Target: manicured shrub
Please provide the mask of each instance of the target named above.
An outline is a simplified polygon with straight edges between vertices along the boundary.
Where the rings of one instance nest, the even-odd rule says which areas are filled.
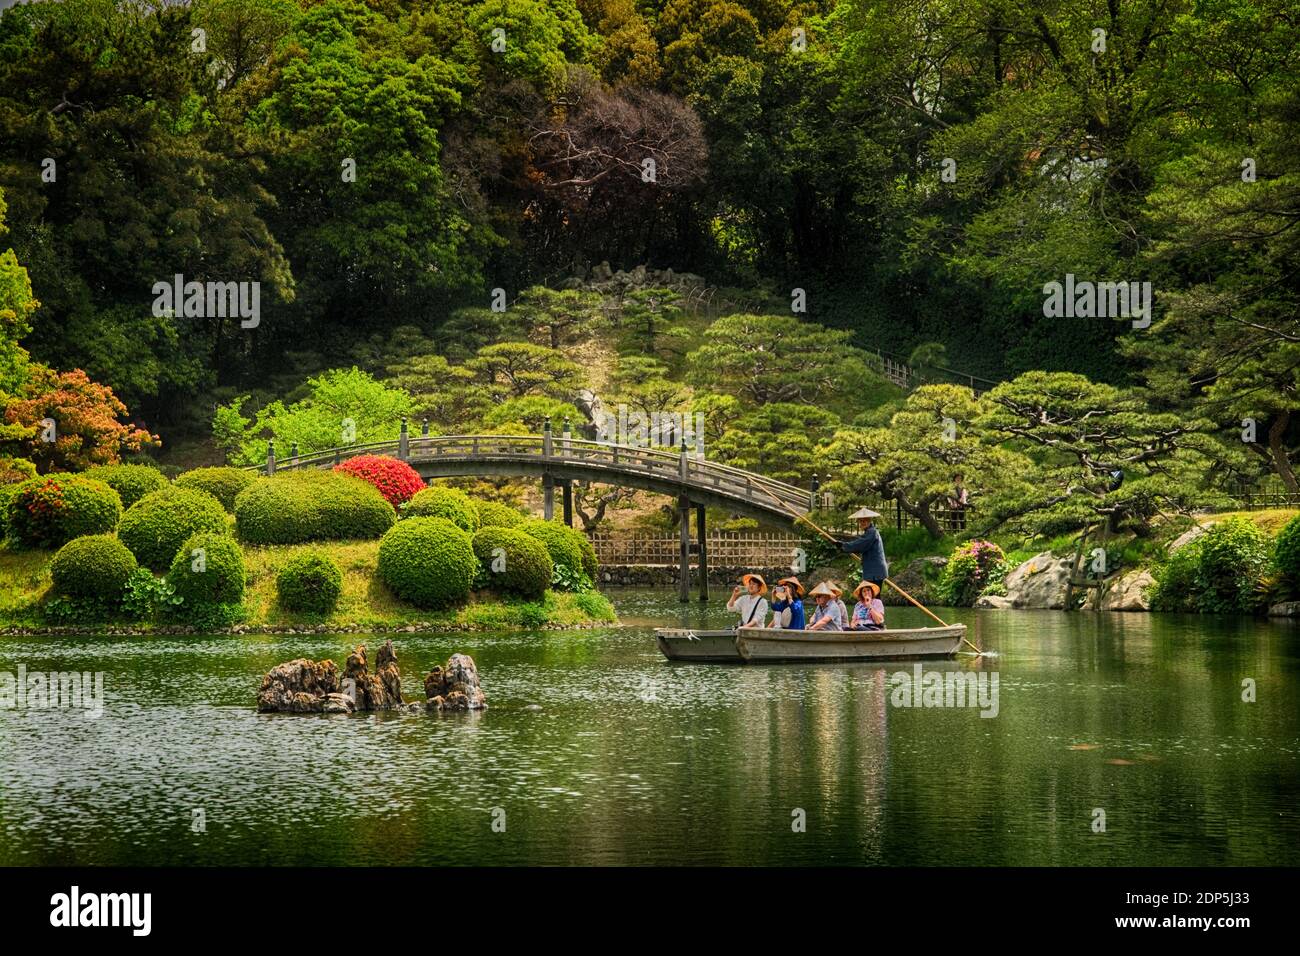
[[[1279,532],[1275,546],[1275,563],[1279,571],[1288,578],[1292,588],[1300,587],[1300,514],[1287,522]]]
[[[123,515],[120,496],[109,485],[96,480],[68,474],[51,474],[20,483],[9,499],[7,513],[8,533],[23,546],[56,548],[79,536],[111,533]]]
[[[170,486],[146,495],[125,512],[118,530],[118,537],[135,555],[140,564],[157,571],[167,570],[179,549],[191,535],[203,531],[226,534],[229,528],[227,516],[220,504],[211,494],[193,489]]]
[[[305,470],[278,474],[269,478],[259,478],[236,498],[235,511],[238,534],[245,541],[257,544],[289,544],[326,540],[371,539],[382,536],[397,521],[394,509],[372,485],[356,477],[331,471]]]
[[[378,571],[381,580],[397,597],[423,608],[440,609],[462,602],[468,597],[478,566],[469,534],[445,518],[415,517],[399,522],[383,536],[379,546]]]
[[[982,593],[999,590],[1008,570],[1005,554],[1000,547],[991,542],[983,540],[973,540],[956,548],[952,553],[935,590],[938,602],[946,606],[971,606]]]
[[[467,494],[458,489],[441,486],[432,486],[421,491],[414,495],[404,509],[404,516],[423,517],[436,517],[448,520],[471,535],[478,530],[477,512],[472,501]]]
[[[506,527],[517,528],[528,520],[528,516],[516,509],[504,504],[488,500],[472,499],[472,504],[477,520],[477,527],[481,529],[487,527]]]
[[[479,530],[472,539],[474,553],[482,569],[479,577],[493,590],[522,597],[533,598],[541,596],[550,585],[554,574],[554,566],[544,542],[517,529],[501,527],[487,527]]]
[[[168,486],[168,481],[159,469],[147,465],[129,464],[99,466],[89,469],[83,473],[84,477],[102,481],[117,491],[124,508],[128,509],[145,495]]]
[[[342,593],[343,575],[337,563],[329,556],[316,551],[306,551],[294,555],[278,572],[276,581],[279,604],[286,610],[322,614],[330,614],[334,609]]]
[[[137,567],[136,557],[114,535],[100,534],[76,538],[62,546],[54,556],[50,566],[53,593],[66,596],[96,600],[115,605],[119,602],[129,579]]]
[[[416,471],[406,462],[388,456],[374,455],[361,455],[345,461],[335,467],[335,471],[353,475],[373,485],[394,508],[400,507],[424,487],[424,482]]]
[[[236,497],[256,480],[256,475],[252,472],[238,468],[226,466],[217,466],[193,469],[178,476],[175,481],[176,486],[196,489],[214,495],[228,513],[233,513]]]
[[[1208,613],[1240,613],[1256,611],[1265,598],[1260,586],[1273,556],[1268,537],[1250,519],[1235,517],[1218,522],[1174,553],[1155,573],[1157,583],[1151,592],[1152,608],[1159,610],[1181,610]]]
[[[558,522],[530,518],[519,529],[539,540],[545,545],[554,565],[555,573],[552,584],[564,590],[581,590],[590,585],[592,580],[584,568],[583,545],[587,538],[579,532]],[[591,560],[594,566],[594,552]]]
[[[183,599],[182,614],[198,606],[237,604],[242,600],[246,581],[244,556],[237,542],[226,533],[202,531],[188,537],[176,552],[167,575],[167,580],[177,595]]]

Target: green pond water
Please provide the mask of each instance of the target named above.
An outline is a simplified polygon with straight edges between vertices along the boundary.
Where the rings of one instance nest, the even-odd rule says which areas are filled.
[[[653,645],[654,625],[721,626],[731,620],[720,607],[679,606],[670,591],[613,593],[626,626],[585,632],[400,635],[395,642],[408,698],[423,701],[422,675],[454,651],[471,653],[480,669],[491,707],[484,714],[315,716],[257,715],[253,700],[262,675],[275,664],[302,656],[342,660],[356,636],[0,638],[0,672],[103,671],[106,702],[98,720],[74,710],[0,709],[0,865],[100,864],[670,864],[1247,865],[1300,863],[1300,630],[1289,622],[1164,616],[1043,612],[951,611],[995,657],[926,664],[927,670],[980,670],[998,676],[998,715],[985,718],[974,708],[904,708],[891,703],[891,675],[912,664],[727,666],[668,664]],[[894,625],[925,623],[918,611],[889,609]],[[1255,680],[1257,701],[1242,702],[1244,678]]]

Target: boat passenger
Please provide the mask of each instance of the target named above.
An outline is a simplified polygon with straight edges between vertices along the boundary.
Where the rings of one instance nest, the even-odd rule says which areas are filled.
[[[850,623],[850,629],[875,631],[884,630],[884,605],[879,599],[880,588],[874,582],[862,581],[854,591],[854,595],[857,599]]]
[[[840,615],[845,627],[848,627],[850,619],[849,611],[842,599],[843,590],[833,581],[828,581],[827,583],[833,593],[833,601],[839,606]]]
[[[861,555],[861,578],[870,581],[881,587],[888,576],[888,567],[879,530],[873,524],[874,519],[880,517],[879,513],[864,507],[849,517],[857,521],[859,536],[849,541],[841,542],[841,547],[846,552]]]
[[[845,622],[831,588],[826,582],[822,582],[812,590],[811,595],[816,603],[816,607],[813,613],[813,620],[806,630],[822,630],[839,631],[844,630]]]
[[[803,630],[806,626],[803,602],[804,588],[797,578],[789,577],[780,580],[773,592],[774,600],[772,604],[773,617],[769,627],[793,630]]]
[[[744,574],[741,579],[741,584],[734,587],[731,597],[726,606],[728,610],[738,613],[740,617],[739,627],[764,627],[769,605],[765,597],[768,587],[764,579],[758,574]]]

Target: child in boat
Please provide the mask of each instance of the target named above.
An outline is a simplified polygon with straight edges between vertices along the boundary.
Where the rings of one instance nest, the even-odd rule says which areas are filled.
[[[870,581],[862,581],[854,591],[854,595],[857,599],[851,619],[850,628],[875,631],[884,629],[884,605],[879,599],[879,586]]]
[[[845,622],[838,603],[834,599],[834,592],[826,582],[822,582],[815,587],[811,593],[816,605],[813,615],[813,620],[806,630],[822,630],[839,631],[844,630]]]
[[[769,627],[793,630],[803,630],[806,626],[803,600],[804,588],[797,578],[790,577],[780,580],[773,592],[774,599],[771,606],[773,617]]]
[[[731,597],[727,604],[727,609],[740,615],[739,627],[764,627],[769,604],[765,597],[767,586],[765,580],[758,574],[747,574],[742,576],[740,585],[734,587]]]

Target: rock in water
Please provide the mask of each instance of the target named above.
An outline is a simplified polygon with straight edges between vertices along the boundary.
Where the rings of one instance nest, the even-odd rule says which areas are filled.
[[[1101,609],[1113,611],[1148,611],[1151,607],[1146,593],[1155,583],[1154,577],[1146,570],[1134,570],[1125,574],[1107,590],[1102,599]]]
[[[356,709],[362,711],[383,711],[395,709],[402,705],[400,673],[391,639],[381,647],[377,657],[376,674],[370,674],[367,669],[367,649],[365,645],[358,645],[349,656],[345,666],[344,679],[354,680],[356,688]]]
[[[425,680],[425,688],[428,701],[426,707],[428,711],[469,710],[481,710],[487,707],[475,664],[470,656],[462,654],[453,654],[447,661],[445,667],[434,667]]]
[[[1042,608],[1059,610],[1065,608],[1065,596],[1073,564],[1072,557],[1055,558],[1050,551],[1045,551],[1025,562],[1007,575],[1004,582],[1007,596],[1015,608]]]
[[[292,713],[351,713],[355,708],[351,698],[341,692],[341,684],[337,667],[333,661],[314,662],[306,659],[298,659],[275,666],[264,678],[258,694],[258,711],[265,713],[275,712]]]

